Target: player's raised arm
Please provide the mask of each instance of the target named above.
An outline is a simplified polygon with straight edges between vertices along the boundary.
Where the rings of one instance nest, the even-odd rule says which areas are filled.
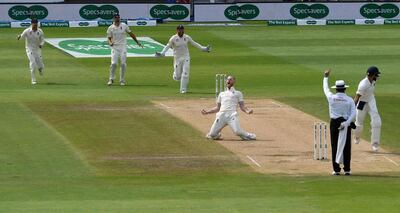
[[[207,46],[203,46],[195,41],[189,36],[188,35],[188,39],[189,43],[190,43],[197,48],[205,52],[210,52],[211,50],[211,46],[209,45]]]
[[[333,94],[330,90],[328,84],[328,79],[331,72],[331,69],[330,68],[324,71],[323,87],[323,89],[324,93],[327,98]]]
[[[166,52],[172,47],[173,40],[171,37],[167,44],[163,49],[161,52],[156,52],[155,55],[157,57],[164,57]]]

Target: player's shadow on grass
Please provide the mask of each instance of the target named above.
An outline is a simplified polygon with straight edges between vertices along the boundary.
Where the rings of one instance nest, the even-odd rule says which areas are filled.
[[[48,82],[46,83],[42,83],[45,85],[49,85],[64,86],[75,86],[79,84],[71,83],[62,83],[52,82]]]

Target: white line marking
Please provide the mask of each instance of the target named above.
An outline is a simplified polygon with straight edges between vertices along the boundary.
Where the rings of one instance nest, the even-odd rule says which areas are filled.
[[[281,105],[273,101],[271,101],[271,103],[279,107],[281,107]]]
[[[162,103],[159,103],[159,105],[167,109],[171,109],[173,107],[170,107]]]
[[[224,159],[235,158],[235,156],[225,155],[210,155],[206,156],[131,156],[133,157],[127,156],[117,156],[113,157],[113,156],[104,157],[101,159],[106,160],[170,160],[189,159]]]
[[[396,165],[396,166],[400,166],[400,165],[391,159],[385,156],[382,156],[385,158],[389,161]]]
[[[261,167],[261,165],[256,161],[254,159],[247,155],[246,157],[250,160],[256,165],[259,167]]]

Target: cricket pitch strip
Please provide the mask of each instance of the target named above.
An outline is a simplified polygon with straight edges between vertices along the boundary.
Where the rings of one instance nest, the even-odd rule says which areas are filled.
[[[313,160],[313,123],[321,121],[316,118],[282,103],[269,99],[250,99],[246,101],[246,105],[254,109],[254,114],[248,116],[240,111],[240,122],[242,129],[257,134],[257,141],[243,141],[238,137],[234,135],[229,127],[225,127],[222,132],[223,140],[213,141],[209,143],[219,143],[238,156],[242,162],[249,164],[255,171],[268,174],[301,175],[328,175],[332,172],[330,142],[328,138],[328,160],[322,161]],[[360,144],[352,144],[352,161],[351,166],[353,175],[400,175],[400,153],[392,153],[381,148],[377,153],[371,151],[371,146],[369,142],[363,140]],[[190,99],[188,100],[162,100],[154,101],[155,105],[187,123],[199,130],[205,135],[209,130],[215,118],[215,114],[203,115],[199,112],[203,108],[210,108],[215,106],[215,99]]]

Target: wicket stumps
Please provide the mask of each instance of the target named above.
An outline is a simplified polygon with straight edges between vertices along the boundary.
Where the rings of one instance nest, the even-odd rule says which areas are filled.
[[[314,138],[313,149],[314,149],[313,158],[315,160],[324,160],[328,159],[328,155],[327,132],[327,123],[323,122],[316,122],[315,121],[313,130],[314,134],[313,133]]]
[[[216,74],[215,78],[215,82],[216,88],[215,90],[216,98],[218,98],[219,93],[225,91],[227,87],[226,86],[227,75],[225,74]]]

